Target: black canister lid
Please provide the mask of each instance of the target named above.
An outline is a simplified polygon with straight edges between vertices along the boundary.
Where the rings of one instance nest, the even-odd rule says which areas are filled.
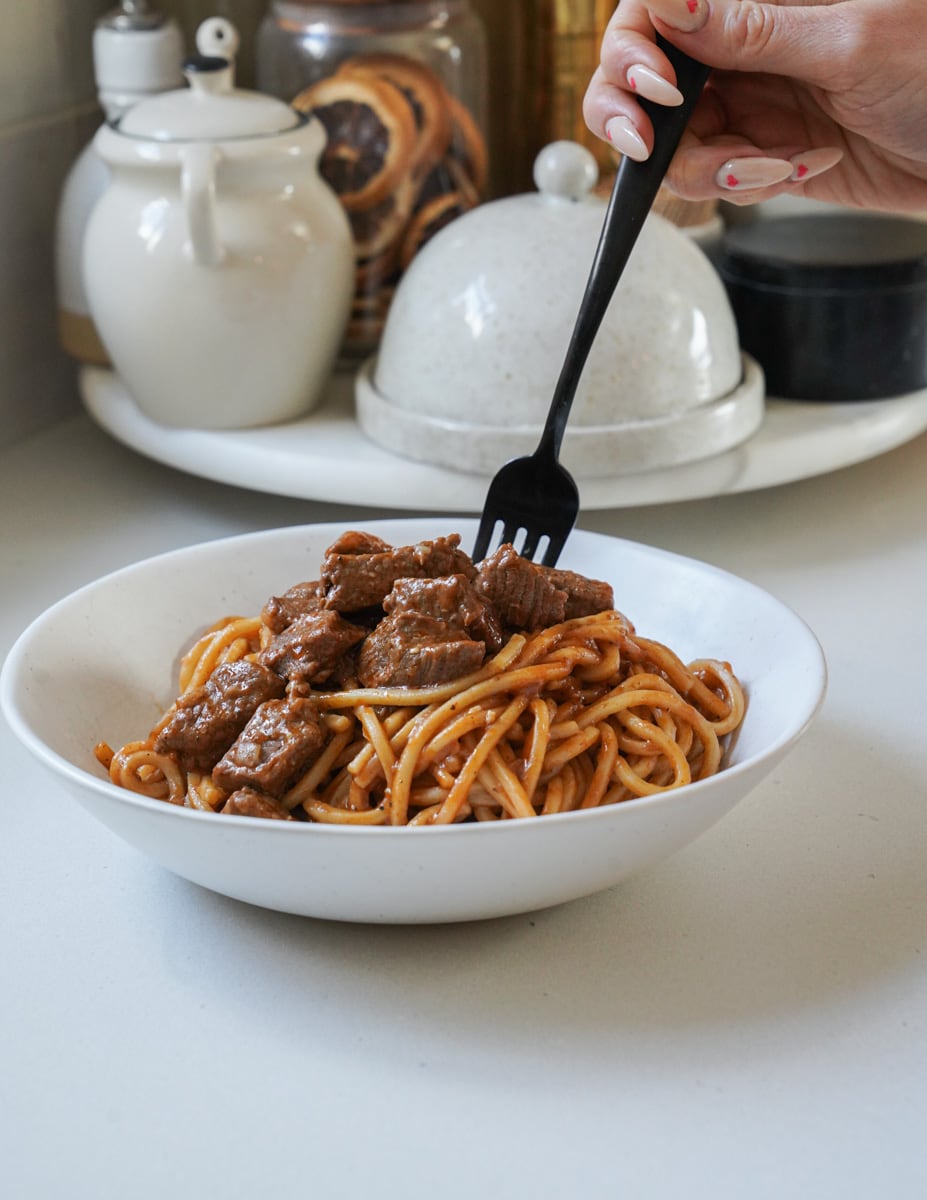
[[[723,275],[757,285],[787,290],[816,288],[847,290],[915,286],[927,284],[927,222],[886,215],[829,212],[785,217],[765,217],[726,230],[718,255],[718,268]]]

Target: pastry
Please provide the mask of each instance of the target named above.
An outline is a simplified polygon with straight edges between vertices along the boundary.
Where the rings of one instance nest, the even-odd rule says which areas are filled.
[[[418,175],[443,156],[450,142],[452,130],[448,93],[439,77],[423,62],[404,56],[384,53],[353,56],[339,68],[339,74],[361,78],[372,77],[389,82],[401,91],[411,109],[417,132],[417,143],[411,170]]]
[[[382,202],[408,173],[417,153],[418,137],[415,120],[404,94],[387,80],[368,75],[335,74],[309,87],[295,97],[293,104],[296,110],[316,116],[325,128],[328,139],[319,162],[319,172],[337,194],[348,213]]]

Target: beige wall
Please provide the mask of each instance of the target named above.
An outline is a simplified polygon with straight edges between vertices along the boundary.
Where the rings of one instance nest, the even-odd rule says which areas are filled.
[[[0,325],[0,446],[7,445],[79,409],[74,365],[60,350],[57,342],[53,250],[54,223],[61,188],[71,165],[99,122],[92,68],[92,29],[97,16],[113,7],[113,0],[0,0]],[[236,19],[248,40],[264,6],[264,0],[164,0],[158,7],[177,15],[187,30],[205,16],[217,13]]]
[[[53,292],[53,224],[60,188],[67,170],[97,120],[88,36],[97,14],[109,7],[106,0],[0,0],[3,33],[0,39],[0,445],[7,444],[77,406],[68,362],[57,349]]]

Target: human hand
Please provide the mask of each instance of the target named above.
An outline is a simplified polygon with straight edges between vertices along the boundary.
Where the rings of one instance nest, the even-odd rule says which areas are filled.
[[[653,127],[634,93],[661,105],[681,102],[671,65],[655,43],[656,30],[690,56],[715,68],[667,174],[666,185],[689,201],[722,198],[738,204],[754,203],[787,192],[850,206],[897,211],[927,210],[927,2],[918,0],[658,0],[621,0],[603,38],[600,62],[585,96],[584,115],[589,128],[632,159],[643,160],[652,151]]]

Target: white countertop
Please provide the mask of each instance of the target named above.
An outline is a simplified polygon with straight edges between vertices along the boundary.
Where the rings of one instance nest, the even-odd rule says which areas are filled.
[[[796,751],[731,816],[662,867],[602,895],[529,916],[461,926],[400,928],[333,925],[250,908],[177,879],[131,850],[76,806],[0,724],[7,793],[0,809],[0,1180],[10,1200],[319,1197],[673,1198],[918,1197],[927,1194],[927,833],[924,598],[927,593],[927,435],[873,461],[785,487],[686,504],[590,513],[580,523],[705,559],[753,580],[795,608],[819,635],[829,662],[830,688],[823,712]],[[0,455],[0,651],[48,604],[108,570],[174,547],[242,531],[319,520],[360,521],[387,513],[276,498],[190,477],[135,455],[80,416]]]

